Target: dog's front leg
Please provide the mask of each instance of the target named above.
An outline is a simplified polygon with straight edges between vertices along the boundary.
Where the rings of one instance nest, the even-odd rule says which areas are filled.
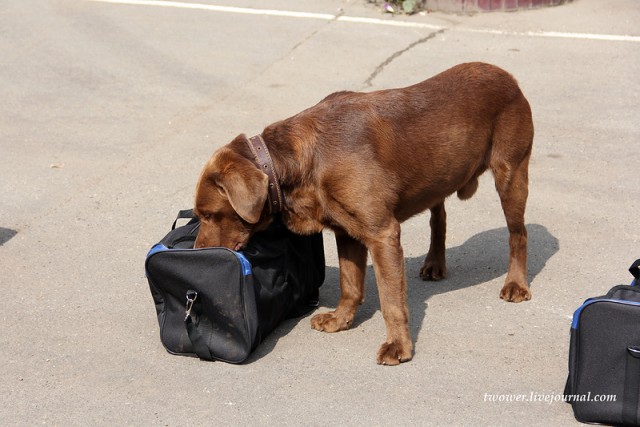
[[[407,287],[405,274],[403,252],[400,239],[400,224],[394,220],[391,225],[385,229],[368,244],[373,260],[379,294],[381,308],[387,331],[387,340],[382,345],[377,354],[377,364],[396,365],[411,359],[413,346],[409,330],[409,317],[406,296]]]
[[[367,249],[363,244],[340,231],[336,231],[336,240],[339,259],[340,275],[341,299],[335,311],[316,315],[311,320],[311,324],[314,329],[327,332],[335,332],[349,329],[353,321],[358,306],[364,301],[364,281],[367,258]]]

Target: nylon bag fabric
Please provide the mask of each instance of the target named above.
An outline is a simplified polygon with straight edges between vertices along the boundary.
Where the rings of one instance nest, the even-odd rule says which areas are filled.
[[[241,253],[222,248],[192,249],[200,224],[190,209],[179,213],[178,218],[187,218],[190,222],[177,228],[175,221],[170,232],[148,252],[145,263],[146,273],[159,324],[161,341],[168,352],[179,355],[196,356],[206,360],[217,360],[233,363],[242,363],[265,337],[286,318],[298,317],[317,307],[319,290],[324,280],[325,265],[322,235],[301,236],[293,234],[276,218],[266,230],[255,234]]]
[[[575,311],[571,327],[569,361],[569,373],[564,392],[565,401],[571,404],[577,420],[581,422],[636,426],[640,424],[640,288],[638,284],[640,260],[636,260],[629,270],[635,277],[631,285],[619,285],[614,287],[605,295],[588,299]]]

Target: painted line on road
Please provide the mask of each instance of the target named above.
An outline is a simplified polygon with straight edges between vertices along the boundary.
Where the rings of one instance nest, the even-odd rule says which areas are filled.
[[[328,14],[299,12],[282,10],[262,9],[247,8],[194,3],[185,3],[172,1],[150,0],[85,0],[87,1],[130,5],[149,6],[175,8],[203,10],[227,13],[259,15],[288,17],[327,20],[335,20],[337,15]]]
[[[354,17],[339,15],[319,13],[290,11],[282,10],[235,7],[195,3],[186,3],[173,1],[155,0],[84,0],[86,1],[130,5],[149,6],[203,10],[226,13],[244,14],[270,16],[314,19],[330,21],[334,20],[346,22],[405,27],[433,29],[439,30],[445,27],[422,23],[403,21],[392,21],[383,19],[359,17]]]
[[[85,1],[117,4],[203,10],[226,13],[284,17],[346,22],[411,28],[418,28],[434,30],[440,30],[444,29],[461,32],[492,34],[510,36],[539,37],[623,42],[640,42],[640,36],[584,33],[545,31],[532,31],[524,32],[488,29],[446,27],[418,22],[362,17],[354,17],[337,14],[302,12],[282,10],[224,6],[208,4],[158,0],[85,0]]]
[[[591,40],[608,41],[640,42],[640,36],[620,35],[585,33],[559,32],[551,31],[529,31],[525,32],[496,30],[490,29],[481,29],[475,28],[459,29],[451,28],[454,30],[475,33],[480,33],[502,35],[537,37],[559,38]]]
[[[406,21],[396,21],[385,19],[373,18],[357,17],[353,17],[342,15],[336,17],[336,21],[355,23],[360,23],[377,25],[394,26],[408,28],[419,28],[437,30],[442,30],[448,28],[446,27],[423,23]]]

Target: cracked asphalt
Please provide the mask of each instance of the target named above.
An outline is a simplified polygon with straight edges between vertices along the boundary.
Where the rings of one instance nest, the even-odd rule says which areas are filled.
[[[364,82],[364,88],[372,88],[374,79],[381,73],[382,73],[385,67],[393,62],[397,58],[415,47],[421,44],[425,43],[446,31],[444,28],[439,30],[435,31],[424,37],[423,37],[416,41],[411,43],[406,47],[393,53],[374,69],[374,70]]]
[[[444,425],[570,425],[575,423],[570,407],[559,400],[566,379],[569,330],[573,310],[585,299],[631,279],[625,269],[640,255],[637,223],[640,152],[640,5],[635,0],[578,0],[560,7],[521,12],[464,16],[440,14],[388,17],[361,0],[298,0],[190,1],[148,3],[77,0],[5,0],[0,7],[0,286],[0,424],[5,425]],[[417,274],[428,247],[428,213],[403,224],[412,336],[416,347],[413,360],[395,368],[375,365],[375,353],[386,334],[370,266],[366,299],[349,331],[329,335],[311,330],[308,317],[286,321],[266,339],[247,363],[237,366],[169,355],[160,344],[154,307],[143,272],[147,250],[167,232],[178,210],[191,207],[196,178],[211,153],[240,133],[255,134],[271,122],[288,117],[338,90],[370,90],[411,85],[463,61],[485,61],[501,66],[515,75],[532,106],[536,134],[530,170],[530,194],[526,217],[529,234],[529,279],[534,299],[511,305],[497,298],[508,268],[507,230],[490,175],[484,176],[473,200],[448,200],[448,279],[437,283],[422,282]],[[321,312],[335,306],[339,297],[337,258],[332,234],[326,233],[327,277],[320,294]]]

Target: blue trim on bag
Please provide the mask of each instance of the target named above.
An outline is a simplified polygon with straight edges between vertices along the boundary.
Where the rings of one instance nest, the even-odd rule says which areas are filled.
[[[571,329],[576,329],[577,331],[580,316],[583,310],[588,306],[594,303],[601,302],[608,302],[622,304],[638,306],[640,307],[640,302],[626,300],[610,299],[603,299],[594,298],[590,299],[587,299],[574,313],[572,322]]]
[[[240,261],[242,266],[244,276],[247,276],[252,274],[252,269],[251,265],[249,261],[244,255],[243,253],[233,251]]]
[[[243,275],[247,276],[252,274],[252,268],[250,263],[243,253],[230,250],[229,251],[233,253],[239,261],[241,265]],[[145,258],[148,258],[156,253],[169,250],[165,245],[159,243],[152,247]],[[195,250],[193,249],[183,249],[173,248],[172,250]]]
[[[146,257],[148,258],[152,255],[156,253],[161,251],[168,250],[168,249],[165,245],[161,244],[157,244],[151,248],[148,253]]]

